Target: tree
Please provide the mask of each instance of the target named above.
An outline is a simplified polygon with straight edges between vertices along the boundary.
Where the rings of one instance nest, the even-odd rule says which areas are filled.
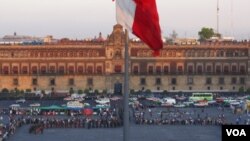
[[[83,94],[83,90],[79,89],[78,92],[78,94]]]
[[[2,93],[9,93],[9,90],[7,88],[3,88],[2,91]]]
[[[239,89],[239,93],[244,93],[244,87],[240,87]]]
[[[102,93],[105,94],[107,94],[107,89],[104,89]]]
[[[70,88],[69,92],[71,96],[74,92],[74,89],[72,88]]]
[[[246,91],[249,95],[250,93],[250,89],[249,87]]]
[[[148,88],[145,92],[148,94],[151,94],[151,90],[149,89]]]
[[[14,94],[16,92],[14,90],[10,90],[10,94]]]
[[[28,93],[32,92],[31,91],[31,89],[26,89],[25,91]]]
[[[44,96],[45,94],[45,90],[41,90],[41,92]]]
[[[178,36],[177,32],[176,32],[174,29],[170,35],[170,38],[173,40],[175,40]]]
[[[99,94],[99,93],[98,89],[95,89],[94,92],[95,94]]]
[[[89,89],[85,89],[84,92],[84,93],[89,94]]]
[[[204,41],[211,38],[211,37],[215,35],[214,30],[211,28],[204,27],[201,29],[202,30],[198,32],[199,38],[200,36],[200,41]]]
[[[17,95],[20,94],[21,91],[19,89],[15,88],[15,92]]]
[[[132,88],[130,91],[130,94],[134,94],[135,92],[134,88],[133,90]]]
[[[167,90],[164,90],[163,93],[163,95],[166,95],[167,94]]]

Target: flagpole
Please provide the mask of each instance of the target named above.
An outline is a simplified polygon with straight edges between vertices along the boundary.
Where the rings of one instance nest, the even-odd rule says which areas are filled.
[[[123,141],[129,141],[129,103],[128,105],[129,101],[129,57],[128,40],[129,40],[128,37],[128,32],[126,28],[125,30],[125,49],[124,62],[125,66],[124,75],[124,109],[123,126]]]

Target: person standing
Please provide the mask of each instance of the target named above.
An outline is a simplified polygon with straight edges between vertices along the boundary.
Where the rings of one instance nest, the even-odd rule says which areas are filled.
[[[152,111],[149,107],[148,111],[150,115],[151,118],[152,116]]]

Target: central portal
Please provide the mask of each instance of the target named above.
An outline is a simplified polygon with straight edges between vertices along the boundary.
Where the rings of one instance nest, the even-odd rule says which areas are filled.
[[[114,84],[114,95],[122,95],[122,83],[117,82],[117,83]]]

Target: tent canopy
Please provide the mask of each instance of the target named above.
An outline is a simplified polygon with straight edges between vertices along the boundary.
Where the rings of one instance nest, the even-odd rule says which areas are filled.
[[[64,110],[65,108],[55,105],[51,105],[51,106],[44,107],[40,107],[41,110]]]

